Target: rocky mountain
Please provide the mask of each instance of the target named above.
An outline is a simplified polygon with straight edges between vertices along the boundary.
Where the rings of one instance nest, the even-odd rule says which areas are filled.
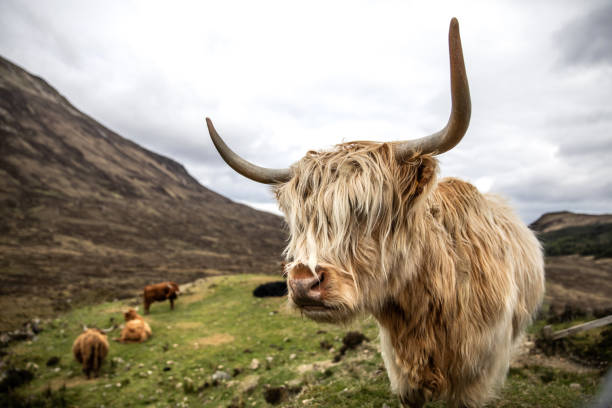
[[[147,150],[113,132],[80,111],[46,82],[0,57],[0,306],[3,316],[0,330],[6,329],[17,319],[33,316],[31,311],[43,309],[51,313],[72,303],[130,296],[140,291],[144,284],[168,279],[183,282],[213,274],[243,272],[280,274],[280,259],[285,237],[282,218],[234,202],[202,186],[177,162]]]

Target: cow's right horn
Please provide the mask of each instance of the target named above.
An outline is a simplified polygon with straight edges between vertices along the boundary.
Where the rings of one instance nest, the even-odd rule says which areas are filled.
[[[414,153],[430,153],[435,155],[446,152],[458,144],[466,132],[470,121],[471,111],[471,101],[469,87],[465,68],[458,22],[454,17],[450,22],[449,36],[450,71],[451,75],[451,114],[445,127],[441,130],[428,136],[418,139],[399,142],[393,142],[395,157],[399,160]]]
[[[250,179],[265,184],[278,184],[288,181],[292,175],[290,169],[274,169],[259,167],[245,160],[239,156],[229,148],[217,133],[210,119],[206,118],[207,125],[210,136],[217,150],[226,163],[237,172]]]

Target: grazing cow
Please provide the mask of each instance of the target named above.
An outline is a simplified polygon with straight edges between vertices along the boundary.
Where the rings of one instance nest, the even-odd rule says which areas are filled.
[[[253,290],[253,296],[261,298],[266,297],[285,297],[288,293],[287,285],[286,281],[276,281],[274,282],[270,282],[259,285]]]
[[[389,143],[355,142],[340,144],[331,151],[309,152],[289,169],[268,169],[251,164],[232,152],[219,136],[208,118],[207,123],[212,140],[223,159],[237,172],[256,181],[271,185],[288,224],[290,237],[285,253],[290,262],[287,268],[290,303],[308,317],[321,322],[344,323],[361,314],[371,314],[378,320],[383,358],[393,390],[404,406],[421,407],[429,400],[444,398],[453,407],[479,407],[492,397],[505,378],[512,353],[542,300],[544,287],[543,257],[538,240],[502,199],[493,195],[481,194],[472,184],[452,178],[437,180],[438,163],[434,156],[454,148],[466,132],[471,114],[471,104],[457,21],[452,19],[449,34],[452,109],[448,123],[441,131],[420,139]]]
[[[101,364],[108,353],[109,347],[107,335],[103,330],[95,329],[87,329],[76,338],[73,344],[72,351],[75,358],[82,366],[83,373],[90,379],[92,372],[95,377],[98,377]]]
[[[150,326],[134,309],[130,309],[123,314],[126,322],[121,334],[121,337],[114,340],[123,343],[140,343],[145,341],[151,337],[152,333]]]
[[[144,288],[144,306],[145,314],[148,314],[151,303],[158,301],[162,302],[166,300],[170,300],[171,311],[174,307],[174,301],[177,297],[180,292],[178,285],[174,282],[163,282],[157,284],[149,285]]]

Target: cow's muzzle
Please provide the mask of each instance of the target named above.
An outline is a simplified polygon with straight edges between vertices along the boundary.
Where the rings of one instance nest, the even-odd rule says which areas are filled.
[[[298,307],[306,309],[328,309],[324,302],[324,297],[326,278],[326,270],[317,268],[316,277],[305,265],[297,265],[290,273],[288,279],[288,284],[291,291],[291,297],[293,301]]]

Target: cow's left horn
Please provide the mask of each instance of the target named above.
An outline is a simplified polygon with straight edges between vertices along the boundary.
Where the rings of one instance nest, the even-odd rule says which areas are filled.
[[[245,160],[232,151],[221,138],[216,131],[210,119],[206,117],[207,126],[212,140],[217,150],[226,163],[237,172],[246,177],[255,181],[266,184],[276,184],[288,181],[292,175],[290,169],[274,169],[259,167]]]
[[[452,105],[450,117],[445,127],[440,131],[425,137],[418,139],[393,143],[395,156],[399,160],[415,152],[438,154],[444,153],[458,144],[467,130],[471,114],[471,100],[463,56],[458,22],[455,17],[450,22],[449,35],[449,45],[451,80],[451,95]]]

